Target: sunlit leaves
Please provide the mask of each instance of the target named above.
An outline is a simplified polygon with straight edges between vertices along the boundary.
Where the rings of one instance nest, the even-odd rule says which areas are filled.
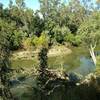
[[[82,36],[81,37],[83,41],[83,42],[87,43],[87,45],[93,44],[94,45],[98,43],[99,41],[100,43],[99,39],[100,41],[100,23],[99,25],[100,21],[100,13],[98,12],[96,12],[91,15],[93,16],[88,17],[81,25],[78,31],[78,34]]]
[[[49,38],[47,34],[44,33],[46,32],[42,33],[40,37],[34,36],[32,40],[32,44],[38,47],[43,47],[41,46],[45,47],[48,47]]]

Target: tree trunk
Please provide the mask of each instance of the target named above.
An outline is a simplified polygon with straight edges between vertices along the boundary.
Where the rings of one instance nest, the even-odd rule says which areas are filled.
[[[96,61],[97,63],[96,58],[94,51],[94,48],[91,44],[90,47],[89,51],[93,61],[95,66],[96,66]]]
[[[46,47],[42,47],[40,51],[38,56],[39,60],[40,65],[39,63],[39,65],[40,69],[39,67],[39,72],[40,76],[39,74],[39,80],[41,84],[41,85],[45,84],[46,80],[47,82],[46,75],[46,70],[48,67],[48,61],[47,63],[48,57],[47,58],[48,49]]]

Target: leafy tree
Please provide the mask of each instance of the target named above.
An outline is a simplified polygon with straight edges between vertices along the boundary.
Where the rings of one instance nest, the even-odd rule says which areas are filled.
[[[13,31],[12,35],[11,33],[10,44],[10,49],[13,50],[18,50],[16,49],[21,48],[22,44],[22,39],[23,33],[20,31],[15,31],[17,30]]]
[[[95,55],[94,50],[96,47],[99,42],[100,44],[100,32],[99,34],[100,30],[100,23],[99,25],[100,21],[100,15],[99,11],[97,12],[95,12],[82,23],[78,31],[78,33],[80,36],[83,42],[87,44],[86,45],[89,49],[90,53],[95,65],[96,65],[96,59]]]
[[[75,34],[77,32],[79,25],[80,27],[81,22],[83,22],[83,20],[84,20],[86,16],[86,12],[85,8],[81,5],[80,0],[71,0],[69,3],[68,8],[67,6],[68,11],[67,12],[69,17],[68,26],[71,32],[71,33]]]
[[[13,97],[10,90],[9,83],[9,74],[10,68],[9,70],[10,65],[9,58],[10,54],[9,43],[10,45],[9,40],[10,39],[9,32],[10,31],[9,28],[10,30],[9,24],[5,22],[5,21],[0,19],[0,86],[1,90],[0,88],[1,92],[1,95],[3,100],[13,100]]]
[[[27,50],[28,49],[33,49],[31,48],[32,46],[32,38],[24,38],[22,42],[22,44],[23,48]]]
[[[25,7],[25,3],[24,0],[16,0],[17,7],[20,9]]]
[[[49,35],[51,39],[50,38],[51,42],[50,44],[52,44],[52,42],[55,38],[57,41],[57,42],[61,42],[62,43],[65,32],[65,31],[68,29],[64,27],[67,27],[68,16],[67,15],[67,9],[66,11],[65,7],[61,2],[61,0],[49,0],[51,1],[45,0],[40,0],[40,11],[43,16],[44,21],[45,25],[44,24],[44,29],[47,30]]]
[[[34,18],[35,14],[34,16],[34,11],[28,8],[26,8],[24,12],[23,20],[24,18],[23,22],[24,21],[23,31],[27,32],[27,34],[28,36],[33,33],[35,29],[34,28]]]
[[[35,13],[33,18],[32,21],[33,33],[34,33],[33,36],[34,34],[39,37],[44,30],[44,20],[41,18],[40,17],[38,13],[39,12]]]
[[[48,17],[52,17],[53,18],[54,17],[55,19],[55,16],[59,9],[58,9],[60,4],[60,0],[39,0],[40,4],[40,11],[43,15],[43,17],[46,21],[48,18]]]
[[[36,36],[32,37],[32,44],[35,45],[35,46],[40,48],[44,46],[44,47],[48,47],[49,38],[48,35],[44,32],[40,34],[42,35],[39,37]]]
[[[80,36],[76,35],[76,37],[74,34],[70,33],[68,34],[64,37],[65,42],[69,42],[71,45],[75,46],[79,46],[81,44],[81,40]]]
[[[12,8],[13,4],[13,1],[11,0],[9,2],[9,8]]]
[[[66,35],[67,34],[71,33],[70,32],[70,30],[66,27],[65,26],[61,27],[58,25],[53,28],[53,32],[55,33],[54,36],[56,37],[54,37],[58,43],[60,43],[64,42],[64,38]]]

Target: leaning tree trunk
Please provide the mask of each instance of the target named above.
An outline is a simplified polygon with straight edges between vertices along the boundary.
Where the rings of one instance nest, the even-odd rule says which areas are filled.
[[[91,45],[90,44],[90,48],[89,51],[93,61],[95,66],[96,66],[97,60],[96,62],[96,57],[94,51],[95,48]]]

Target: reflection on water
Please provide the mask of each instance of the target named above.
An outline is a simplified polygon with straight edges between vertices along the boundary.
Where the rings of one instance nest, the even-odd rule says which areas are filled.
[[[69,54],[70,55],[66,55],[55,57],[50,57],[48,60],[48,64],[49,68],[54,68],[52,69],[60,68],[64,68],[65,71],[70,72],[76,72],[83,75],[87,75],[89,73],[94,71],[95,70],[95,66],[94,65],[89,54],[88,50],[85,49],[87,48],[83,48],[79,47],[77,48],[73,47],[75,48],[71,48],[73,53]],[[12,66],[17,67],[21,66],[22,67],[29,67],[27,68],[31,67],[36,66],[38,65],[36,60],[17,60],[12,62]],[[96,55],[99,55],[100,53],[100,51],[98,51],[97,50]]]
[[[91,59],[85,57],[81,57],[80,60],[81,63],[79,67],[78,67],[74,70],[73,71],[83,75],[85,75],[89,74],[89,73],[94,71],[95,69],[95,67]]]
[[[73,53],[69,55],[66,55],[58,57],[53,57],[49,58],[49,62],[48,60],[49,66],[51,68],[58,68],[61,67],[59,68],[63,67],[67,72],[74,72],[84,75],[90,74],[89,73],[94,71],[95,69],[95,67],[89,54],[88,50],[87,50],[84,48],[72,48]]]
[[[95,69],[95,67],[89,54],[88,50],[87,50],[83,48],[72,48],[73,53],[69,55],[65,55],[56,57],[50,57],[48,60],[49,68],[59,68],[63,67],[67,72],[76,72],[85,76],[86,75],[89,73],[94,71]],[[36,100],[40,100],[41,98],[41,94],[36,88],[32,88],[37,86],[37,83],[35,77],[31,76],[33,77],[26,78],[26,80],[25,80],[19,84],[14,87],[11,88],[13,94],[14,93],[18,99],[19,100],[31,100],[33,98],[35,99],[36,97]],[[49,96],[48,100],[62,100],[62,98],[64,98],[68,97],[68,99],[79,100],[76,98],[78,98],[76,94],[76,91],[78,94],[78,91],[74,90],[78,88],[73,89],[75,88],[69,88],[69,91],[68,88],[66,93],[65,88],[66,87],[60,87],[60,90],[59,88],[54,91],[56,92],[54,92]],[[18,66],[25,67],[30,67],[35,66],[37,65],[37,61],[35,59],[33,60],[17,60],[13,62],[12,61],[13,65],[13,66],[20,67]],[[80,88],[79,89],[79,95],[80,97],[80,92],[81,92],[82,92],[82,91],[80,91],[81,89],[84,92],[82,93],[87,92]],[[87,88],[85,88],[85,90],[88,89],[88,93],[89,91],[89,87]],[[98,52],[95,53],[98,55]],[[73,95],[75,92],[75,96]],[[100,56],[100,51],[99,54]],[[84,86],[82,87],[84,88]],[[44,96],[43,99],[44,100]],[[45,100],[47,100],[46,98]],[[90,90],[91,92],[91,89]]]

